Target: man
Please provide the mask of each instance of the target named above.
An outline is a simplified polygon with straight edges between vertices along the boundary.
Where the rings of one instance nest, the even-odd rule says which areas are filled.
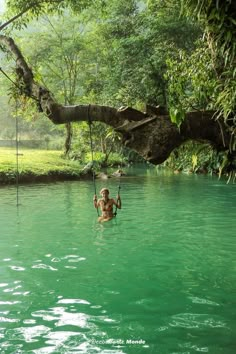
[[[98,221],[103,222],[111,220],[114,216],[113,209],[113,205],[114,205],[119,209],[121,209],[121,200],[120,195],[117,196],[117,200],[116,202],[113,198],[109,199],[109,191],[107,188],[103,188],[100,192],[102,198],[98,200],[96,195],[95,194],[93,199],[94,203],[94,207],[96,208],[100,207],[102,212],[102,214],[98,219]]]

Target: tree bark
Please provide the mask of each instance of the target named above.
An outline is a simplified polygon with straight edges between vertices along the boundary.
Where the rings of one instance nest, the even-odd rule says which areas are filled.
[[[69,122],[88,121],[100,121],[111,126],[122,135],[124,145],[134,150],[146,160],[155,164],[159,164],[165,161],[173,150],[178,147],[184,142],[188,140],[206,141],[212,144],[219,150],[225,150],[229,148],[230,140],[230,136],[222,119],[214,120],[214,111],[191,112],[187,113],[180,129],[171,120],[167,112],[161,108],[147,106],[147,112],[141,112],[129,107],[123,107],[119,109],[107,106],[95,105],[62,105],[56,102],[49,90],[35,81],[33,73],[13,39],[0,34],[0,43],[5,46],[7,50],[11,52],[15,58],[16,64],[16,73],[18,77],[18,83],[22,89],[21,93],[36,100],[41,109],[54,124],[68,124]]]
[[[68,155],[71,150],[71,146],[73,133],[72,125],[69,121],[69,123],[66,123],[66,138],[64,146],[65,152],[65,156],[69,156]]]

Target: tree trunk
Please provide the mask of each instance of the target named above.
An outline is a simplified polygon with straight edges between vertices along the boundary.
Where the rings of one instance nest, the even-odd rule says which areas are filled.
[[[210,111],[197,111],[187,113],[184,121],[179,130],[176,125],[172,123],[167,112],[161,108],[148,106],[145,113],[128,107],[117,109],[112,107],[97,105],[81,105],[65,106],[57,103],[50,92],[46,88],[39,85],[35,80],[32,72],[19,49],[11,38],[0,35],[0,43],[6,47],[14,56],[16,61],[16,72],[18,76],[18,82],[23,88],[23,94],[36,100],[47,117],[55,124],[68,124],[69,122],[84,121],[100,121],[111,126],[122,135],[124,145],[134,150],[146,160],[155,164],[159,164],[165,161],[173,150],[184,142],[190,139],[201,141],[207,141],[213,145],[219,150],[225,150],[229,148],[230,142],[230,135],[226,128],[222,119],[214,120],[214,112]]]
[[[65,156],[69,156],[68,155],[71,149],[72,138],[73,134],[72,124],[69,122],[70,123],[66,123],[66,138],[64,146],[65,150]]]

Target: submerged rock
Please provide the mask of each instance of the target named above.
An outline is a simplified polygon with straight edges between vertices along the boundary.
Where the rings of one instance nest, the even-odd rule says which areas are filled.
[[[110,178],[110,176],[103,172],[101,172],[95,176],[98,178],[103,179],[105,179],[103,180]]]
[[[119,169],[113,173],[112,172],[112,176],[116,177],[120,177],[126,175],[121,169]]]

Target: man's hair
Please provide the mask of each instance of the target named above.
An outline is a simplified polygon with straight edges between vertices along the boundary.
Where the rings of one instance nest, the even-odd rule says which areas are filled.
[[[100,190],[100,194],[101,194],[105,191],[107,191],[109,194],[109,189],[107,188],[103,188]]]

